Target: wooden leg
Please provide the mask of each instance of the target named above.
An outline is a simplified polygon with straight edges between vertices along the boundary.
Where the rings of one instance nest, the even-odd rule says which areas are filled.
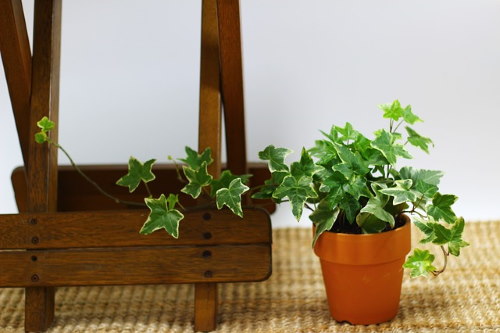
[[[195,331],[211,331],[215,330],[217,322],[216,321],[217,314],[218,300],[217,283],[200,283],[195,285]]]
[[[54,310],[55,288],[51,287],[30,287],[25,289],[25,332],[45,332],[50,326],[54,319]]]

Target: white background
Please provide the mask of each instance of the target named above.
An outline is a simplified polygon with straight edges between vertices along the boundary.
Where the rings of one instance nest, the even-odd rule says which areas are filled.
[[[427,155],[413,150],[416,159],[408,164],[425,168],[443,170],[442,192],[459,195],[455,210],[469,220],[498,219],[499,162],[498,135],[500,99],[500,2],[493,0],[310,0],[241,0],[248,152],[249,160],[257,160],[257,152],[269,144],[300,150],[303,145],[311,146],[319,134],[318,129],[328,130],[333,123],[341,125],[348,121],[367,135],[386,125],[375,105],[399,98],[403,104],[411,104],[415,113],[425,120],[414,129],[434,140],[436,147]],[[142,159],[155,158],[165,162],[167,154],[182,157],[184,145],[196,146],[199,73],[200,1],[65,0],[63,6],[63,24],[60,117],[60,141],[79,163],[126,163],[130,154]],[[17,212],[9,179],[13,168],[22,162],[5,81],[3,74],[0,78],[0,213]],[[274,226],[297,225],[288,209],[282,207],[273,219]],[[31,35],[33,0],[23,2]],[[68,163],[61,155],[60,163]]]

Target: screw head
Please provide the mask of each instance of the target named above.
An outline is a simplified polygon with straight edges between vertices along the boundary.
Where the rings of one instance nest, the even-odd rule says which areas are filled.
[[[209,270],[204,272],[204,277],[209,278],[213,277],[213,272]]]
[[[203,235],[204,239],[208,239],[207,240],[212,238],[212,234],[210,232],[207,232],[203,233]]]
[[[203,251],[202,255],[204,258],[208,258],[212,256],[212,255],[211,251],[207,250],[205,251]]]
[[[38,224],[37,223],[37,219],[36,218],[33,218],[29,219],[29,224],[34,225]]]
[[[31,276],[31,281],[34,282],[38,282],[39,280],[39,276],[36,274],[35,274]]]
[[[32,256],[31,259],[33,262],[37,261],[38,257],[37,259],[37,256]]]
[[[210,220],[212,216],[211,215],[211,214],[207,212],[208,213],[204,213],[202,217],[205,221],[206,221]]]
[[[36,235],[34,238],[33,236],[31,240],[32,244],[37,244],[39,243],[39,239]]]

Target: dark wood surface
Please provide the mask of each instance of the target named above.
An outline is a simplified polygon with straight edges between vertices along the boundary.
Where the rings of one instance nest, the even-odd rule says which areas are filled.
[[[0,274],[0,285],[7,287],[105,285],[180,283],[261,281],[268,278],[271,272],[271,247],[267,244],[248,245],[183,246],[138,247],[46,250],[26,251],[9,251],[0,253],[0,267],[10,267],[9,274]]]
[[[175,239],[162,230],[149,235],[139,235],[139,230],[147,218],[148,212],[144,210],[71,212],[61,213],[27,213],[7,215],[0,215],[0,249],[27,249],[99,247],[150,246],[174,246],[197,245],[204,246],[220,244],[240,244],[271,243],[271,223],[268,215],[263,209],[249,208],[244,208],[244,220],[227,210],[208,209],[185,213],[185,219],[181,221],[179,231],[180,235],[179,239]]]
[[[0,51],[2,58],[13,111],[25,166],[28,162],[28,152],[30,141],[29,129],[30,111],[31,81],[31,72],[32,60],[30,46],[27,33],[23,9],[21,0],[0,0]]]
[[[36,0],[34,11],[34,28],[31,91],[31,107],[28,140],[32,140],[34,134],[39,130],[36,124],[43,116],[47,116],[57,123],[58,118],[60,56],[61,28],[61,0]],[[28,169],[27,175],[28,201],[27,210],[31,212],[54,212],[57,208],[57,150],[53,147],[46,145],[29,144]],[[48,329],[54,319],[54,296],[55,292],[53,288],[42,288],[38,289],[28,288],[25,295],[25,330],[31,332],[36,332]],[[57,142],[58,135],[57,127],[50,132],[50,138]]]

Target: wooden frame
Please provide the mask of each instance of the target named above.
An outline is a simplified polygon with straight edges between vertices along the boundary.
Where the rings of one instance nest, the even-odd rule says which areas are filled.
[[[48,330],[54,319],[55,286],[184,283],[195,283],[195,330],[208,331],[216,329],[217,301],[217,283],[266,280],[271,274],[271,226],[268,211],[258,208],[244,208],[244,220],[224,210],[202,209],[188,212],[180,227],[181,239],[175,240],[163,233],[142,236],[137,233],[148,213],[142,210],[126,210],[114,203],[101,200],[88,185],[78,185],[79,192],[72,189],[78,181],[73,170],[57,165],[57,152],[52,146],[32,144],[33,133],[37,132],[36,121],[46,115],[57,122],[58,114],[60,40],[61,32],[61,0],[35,0],[33,54],[31,55],[21,0],[0,0],[0,48],[25,166],[14,171],[13,181],[20,214],[0,215],[0,287],[24,287],[26,291],[25,330],[31,332]],[[238,0],[202,0],[202,11],[199,149],[212,148],[215,161],[208,171],[216,177],[221,172],[221,107],[224,106],[228,160],[227,167],[237,174],[245,173],[249,168],[255,175],[253,185],[260,184],[268,175],[264,164],[247,164],[245,145],[243,87]],[[116,180],[117,173],[123,173],[125,166],[86,166],[85,171],[108,183]],[[157,170],[163,188],[178,190],[180,185],[171,166],[160,166]],[[50,132],[52,140],[57,141],[57,128]],[[109,191],[118,196],[125,195],[116,188]],[[273,210],[274,206],[267,202],[266,209]]]

